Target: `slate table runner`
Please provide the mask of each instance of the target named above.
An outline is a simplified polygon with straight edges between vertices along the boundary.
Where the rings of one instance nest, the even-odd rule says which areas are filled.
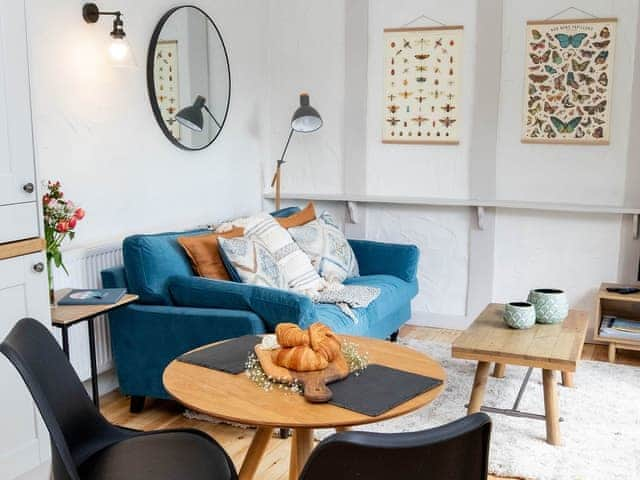
[[[248,335],[236,338],[194,352],[188,353],[178,357],[179,361],[233,374],[237,374],[245,371],[245,366],[249,353],[253,352],[255,345],[261,343],[262,339],[260,336]]]
[[[342,381],[331,383],[329,387],[333,393],[332,398],[329,403],[350,410],[373,417],[380,415],[409,400],[442,384],[441,380],[376,364],[371,364],[362,372],[358,375],[352,374]]]

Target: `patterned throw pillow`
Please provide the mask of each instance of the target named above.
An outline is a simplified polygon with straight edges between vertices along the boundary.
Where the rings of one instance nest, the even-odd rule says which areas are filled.
[[[283,274],[289,288],[304,292],[311,291],[317,291],[326,285],[314,268],[308,256],[300,249],[286,229],[282,226],[267,213],[263,213],[249,219],[245,225],[245,237],[254,240],[260,241],[274,257]]]
[[[310,258],[313,265],[322,278],[330,282],[342,283],[345,279],[359,275],[358,265],[354,252],[334,219],[329,213],[325,212],[316,220],[302,226],[290,228],[289,232],[298,245]]]
[[[286,281],[274,257],[262,243],[244,237],[232,238],[225,238],[221,236],[218,239],[220,250],[233,280],[251,284],[281,289],[286,288]]]

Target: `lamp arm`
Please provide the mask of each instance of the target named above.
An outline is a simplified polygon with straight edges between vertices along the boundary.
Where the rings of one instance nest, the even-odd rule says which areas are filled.
[[[290,143],[294,130],[295,129],[291,128],[280,159],[277,160],[276,168],[276,172],[275,172],[271,183],[271,187],[273,188],[280,173],[280,169],[281,165],[285,163],[284,159]]]
[[[284,148],[281,157],[278,161],[278,164],[282,164],[285,163],[284,159],[290,143],[294,130],[295,129],[291,128]]]
[[[211,117],[215,123],[218,127],[220,129],[222,128],[220,124],[212,113],[208,108],[206,104],[203,105],[203,106],[206,111]]]

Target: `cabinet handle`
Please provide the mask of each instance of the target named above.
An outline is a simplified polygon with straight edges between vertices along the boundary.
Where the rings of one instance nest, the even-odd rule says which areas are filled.
[[[35,264],[34,264],[32,268],[34,272],[41,273],[44,271],[45,267],[43,262],[39,262]]]
[[[24,184],[22,188],[24,192],[29,193],[29,194],[33,193],[35,188],[33,183],[29,182],[29,183]]]

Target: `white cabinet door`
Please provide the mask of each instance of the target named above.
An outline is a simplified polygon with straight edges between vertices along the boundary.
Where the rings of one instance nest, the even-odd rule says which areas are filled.
[[[38,466],[49,457],[49,439],[41,419],[35,408],[30,395],[17,371],[4,356],[0,355],[0,479],[11,479]],[[45,260],[43,252],[32,254],[0,261],[0,340],[2,340],[19,319],[27,316],[35,318],[49,326],[50,322],[47,289],[46,269],[37,273],[35,266],[41,263],[44,267]]]
[[[36,199],[34,157],[31,117],[28,57],[25,20],[24,0],[0,0],[0,202],[1,218],[14,218],[18,223],[2,225],[3,237],[9,236],[11,241],[38,235],[38,220],[32,214]],[[24,203],[30,203],[32,208],[25,208]]]

